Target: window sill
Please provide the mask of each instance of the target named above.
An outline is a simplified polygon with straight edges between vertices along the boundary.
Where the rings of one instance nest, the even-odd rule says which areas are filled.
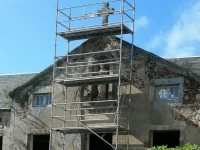
[[[47,104],[49,105],[39,106],[33,106],[33,108],[42,108],[47,107],[51,107],[51,104]]]
[[[182,102],[182,101],[178,99],[174,100],[176,99],[156,99],[155,102],[159,102],[172,103],[177,103],[175,102],[179,103]]]

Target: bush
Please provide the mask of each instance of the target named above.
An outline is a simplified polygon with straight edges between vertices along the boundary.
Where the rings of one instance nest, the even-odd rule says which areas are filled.
[[[186,143],[183,147],[169,148],[166,147],[168,146],[159,146],[150,148],[147,150],[200,150],[200,147],[197,145],[190,143]]]

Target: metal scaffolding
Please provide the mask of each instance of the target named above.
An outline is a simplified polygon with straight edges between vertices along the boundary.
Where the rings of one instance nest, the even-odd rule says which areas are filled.
[[[126,148],[129,149],[129,139],[130,117],[131,93],[133,53],[134,21],[134,16],[135,2],[131,3],[127,0],[113,0],[105,2],[101,2],[73,7],[69,7],[59,8],[64,5],[57,0],[56,17],[55,49],[54,54],[53,80],[52,91],[51,117],[50,130],[50,144],[49,149],[52,149],[53,134],[60,132],[63,136],[63,149],[65,149],[65,134],[78,133],[92,133],[94,134],[116,150],[120,150],[119,135],[121,133],[126,134]],[[77,53],[71,52],[70,45],[72,41],[87,39],[96,39],[110,36],[118,36],[119,42],[118,48],[100,49],[96,51],[85,52],[86,47]],[[106,99],[97,97],[87,100],[84,98],[84,91],[92,91],[95,87],[98,90],[99,85],[103,85],[108,89],[114,90],[116,86],[116,95],[110,98],[107,93]],[[123,53],[125,50],[123,46],[123,42],[124,34],[130,35],[132,45],[131,49],[127,50],[129,54],[126,57]],[[58,40],[59,36],[67,42],[67,54],[63,56],[60,56],[58,45],[59,44]],[[115,136],[115,140],[114,144],[110,143],[97,133],[113,133]],[[82,59],[78,60],[77,58],[90,58],[95,55],[115,54],[115,57],[111,58],[105,58],[96,60]],[[63,85],[64,96],[63,101],[58,100],[58,96],[56,91],[57,85]],[[83,95],[71,100],[68,93],[69,89],[75,87],[77,91],[77,95]],[[117,9],[110,8],[109,5],[113,7],[117,7]],[[103,70],[102,67],[108,67]],[[128,67],[123,67],[128,65]]]

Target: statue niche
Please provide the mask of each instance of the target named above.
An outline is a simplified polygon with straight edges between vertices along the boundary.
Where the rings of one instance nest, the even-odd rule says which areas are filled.
[[[99,84],[97,85],[93,85],[92,88],[92,100],[107,100],[108,98],[108,89],[109,85],[107,84]],[[93,67],[93,72],[99,72],[95,74],[93,75],[95,76],[107,75],[109,74],[108,69],[109,71],[109,65],[99,64],[101,65],[97,65]],[[105,57],[102,57],[96,60],[99,62],[104,62],[103,60],[108,58]]]
[[[107,96],[107,90],[108,92],[106,84],[99,84],[98,87],[98,97],[96,98],[100,97],[98,98],[103,98],[108,99],[106,98]],[[99,75],[102,76],[100,75],[105,75],[109,73],[106,72],[106,68],[105,70],[104,65],[101,64],[100,66]]]

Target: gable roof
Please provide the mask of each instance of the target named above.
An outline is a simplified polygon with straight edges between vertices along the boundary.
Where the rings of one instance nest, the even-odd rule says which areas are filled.
[[[136,46],[134,46],[134,55],[140,54],[145,55],[149,57],[154,60],[157,60],[163,63],[163,64],[167,64],[167,65],[175,70],[181,74],[192,77],[198,81],[200,81],[200,75],[197,74],[193,72],[192,71],[182,67],[183,66],[178,66],[178,65],[165,59],[158,56],[152,53],[140,48]],[[118,37],[114,36],[109,36],[105,37],[100,37],[89,39],[84,42],[80,45],[71,51],[70,54],[76,54],[84,51],[88,49],[89,46],[94,45],[101,43],[101,45],[106,45],[110,42],[114,42],[119,43],[120,41],[120,39]],[[52,73],[53,71],[53,64],[52,64],[41,72],[34,76],[34,77],[23,84],[21,86],[17,87],[18,92],[27,87],[31,84],[35,82],[34,81],[47,74],[48,73]],[[65,56],[64,56],[56,62],[57,64],[58,65],[65,61],[67,57]],[[123,44],[131,48],[132,45],[128,42],[127,41],[123,41]]]
[[[0,75],[0,106],[1,108],[5,107],[4,102],[6,102],[6,93],[13,89],[18,87],[19,86],[20,86],[35,76],[38,73],[31,73],[27,74],[21,74],[5,75]]]
[[[192,57],[176,58],[172,58],[168,59],[169,61],[174,63],[177,64],[177,65],[187,69],[199,75],[200,75],[200,56],[194,56],[196,57]]]

